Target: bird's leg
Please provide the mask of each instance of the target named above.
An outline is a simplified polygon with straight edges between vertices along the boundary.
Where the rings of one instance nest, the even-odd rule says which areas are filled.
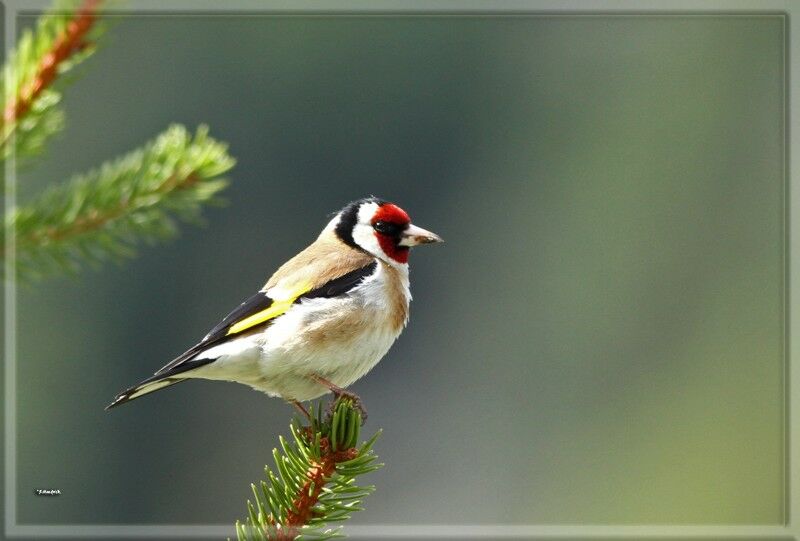
[[[328,414],[332,415],[335,402],[341,397],[345,397],[349,399],[353,402],[353,407],[360,411],[362,419],[362,424],[367,420],[367,413],[363,405],[359,396],[352,392],[344,389],[334,384],[328,380],[316,374],[312,374],[311,379],[329,389],[335,395],[335,400],[330,405],[328,409]]]
[[[287,400],[290,404],[294,406],[299,412],[307,418],[310,423],[312,423],[312,418],[310,414],[307,409],[303,406],[301,402],[293,399],[289,399],[291,400]]]

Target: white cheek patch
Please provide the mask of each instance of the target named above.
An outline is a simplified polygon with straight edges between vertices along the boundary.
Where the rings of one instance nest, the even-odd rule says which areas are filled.
[[[375,256],[386,257],[382,250],[374,233],[373,226],[359,223],[353,228],[353,239],[358,245]]]
[[[357,218],[357,222],[352,231],[353,239],[357,244],[370,253],[377,256],[385,256],[374,234],[371,222],[372,218],[380,207],[377,203],[364,203],[359,209]]]

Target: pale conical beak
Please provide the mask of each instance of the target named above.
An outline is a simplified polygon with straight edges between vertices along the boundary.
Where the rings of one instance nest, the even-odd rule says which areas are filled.
[[[444,242],[443,239],[434,233],[414,225],[411,224],[403,231],[399,246],[412,247],[422,244],[439,243]]]

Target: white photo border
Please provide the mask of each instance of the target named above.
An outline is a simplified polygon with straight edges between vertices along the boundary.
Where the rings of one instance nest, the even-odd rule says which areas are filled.
[[[800,3],[774,0],[597,0],[591,3],[579,0],[229,0],[223,3],[215,0],[131,0],[105,9],[104,14],[166,15],[201,14],[212,16],[266,15],[271,16],[347,15],[404,16],[456,16],[483,17],[516,15],[521,16],[707,16],[780,17],[784,22],[784,239],[784,443],[784,524],[768,525],[521,525],[499,524],[473,525],[426,525],[386,524],[345,526],[346,534],[353,539],[646,539],[685,539],[800,540],[800,460],[792,460],[792,452],[800,448],[800,432],[795,426],[800,416],[800,394],[794,400],[790,392],[800,389],[800,370],[796,366],[800,353],[800,330],[791,313],[800,313],[800,296],[796,287],[800,262],[790,243],[791,239],[800,238],[800,220],[792,220],[792,209],[800,209],[800,190],[792,190],[791,172],[800,170],[800,152],[789,134],[800,132],[800,116],[789,104],[800,103],[800,81],[795,80],[800,56],[800,33],[792,32],[790,22],[800,14]],[[4,473],[3,485],[5,537],[11,539],[103,538],[132,539],[198,539],[235,537],[233,521],[228,525],[132,525],[128,524],[84,525],[79,524],[35,525],[17,523],[16,427],[16,284],[13,279],[15,263],[15,238],[11,230],[5,244],[5,277],[11,277],[4,282]],[[48,0],[6,0],[3,4],[5,51],[11,50],[16,43],[18,16],[42,11],[51,5]],[[16,178],[15,161],[12,155],[5,163],[4,209],[7,214],[16,204]]]

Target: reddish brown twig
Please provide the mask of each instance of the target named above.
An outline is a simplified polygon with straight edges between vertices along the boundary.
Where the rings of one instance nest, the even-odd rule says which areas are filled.
[[[75,53],[85,48],[88,44],[83,40],[95,22],[97,9],[102,0],[85,0],[74,16],[68,23],[63,33],[56,38],[51,49],[44,55],[32,80],[23,86],[15,97],[6,105],[3,116],[4,123],[9,127],[14,124],[27,114],[32,105],[42,92],[52,84],[56,77],[59,65]]]
[[[318,503],[321,492],[325,484],[335,472],[337,463],[352,460],[358,456],[358,448],[350,448],[345,450],[333,451],[327,437],[322,437],[320,441],[321,461],[313,464],[306,473],[307,480],[293,500],[292,509],[287,514],[286,522],[280,528],[267,533],[269,539],[276,541],[293,541],[301,533],[300,528],[308,523],[314,516],[313,507]],[[276,526],[274,519],[270,521],[272,526]]]

